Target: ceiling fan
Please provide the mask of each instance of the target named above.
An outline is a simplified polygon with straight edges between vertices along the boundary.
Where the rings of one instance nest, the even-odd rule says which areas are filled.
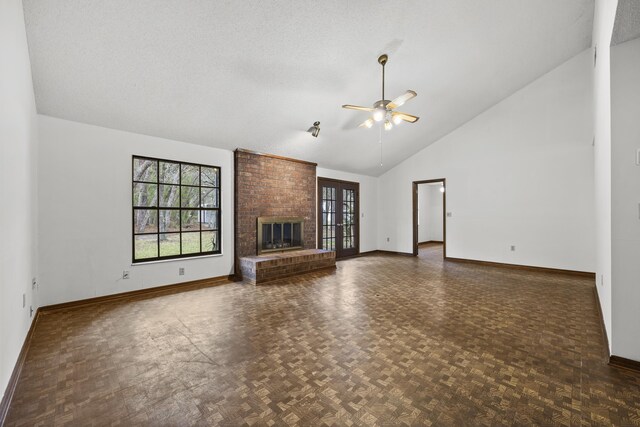
[[[384,120],[384,126],[385,130],[390,130],[394,124],[398,125],[403,121],[414,123],[420,118],[406,113],[395,111],[396,108],[402,106],[404,103],[417,96],[416,92],[408,89],[404,94],[390,101],[385,99],[385,66],[388,60],[388,56],[384,54],[378,58],[378,62],[382,65],[382,99],[375,102],[372,107],[365,107],[347,104],[341,106],[344,108],[349,109],[369,112],[373,115],[358,126],[363,127],[371,128],[375,122],[380,122]]]

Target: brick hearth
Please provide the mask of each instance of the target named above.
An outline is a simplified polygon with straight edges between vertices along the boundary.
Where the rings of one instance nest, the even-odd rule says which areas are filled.
[[[309,249],[307,250],[301,250],[277,253],[258,255],[260,256],[242,257],[240,260],[240,265],[244,281],[255,284],[260,284],[278,279],[321,269],[335,268],[335,252],[317,249]]]

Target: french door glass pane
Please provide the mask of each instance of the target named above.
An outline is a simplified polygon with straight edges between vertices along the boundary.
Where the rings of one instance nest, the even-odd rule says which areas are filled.
[[[335,250],[336,222],[336,213],[335,209],[336,203],[336,189],[332,187],[322,187],[322,198],[323,196],[322,205],[323,209],[322,218],[322,248],[326,250]]]
[[[343,189],[343,204],[342,208],[343,224],[343,236],[342,241],[343,249],[350,249],[355,247],[354,221],[355,219],[355,191],[350,189]]]

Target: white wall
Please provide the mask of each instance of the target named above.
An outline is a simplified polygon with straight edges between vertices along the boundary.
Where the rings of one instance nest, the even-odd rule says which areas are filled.
[[[611,256],[611,130],[610,93],[610,44],[617,5],[617,0],[596,0],[594,17],[593,44],[597,52],[597,59],[593,74],[593,97],[594,173],[596,251],[596,282],[610,347],[612,338],[611,317]]]
[[[429,229],[428,224],[430,200],[430,196],[429,185],[425,184],[418,185],[418,242],[425,242],[429,240]]]
[[[359,182],[360,198],[360,253],[365,252],[372,251],[377,249],[377,219],[378,197],[378,178],[369,176],[339,171],[318,167],[316,171],[317,177],[329,178],[355,182]]]
[[[37,130],[37,120],[21,0],[3,0],[0,4],[0,237],[0,391],[3,395],[31,322],[29,306],[37,307],[36,295],[31,293],[31,279],[37,275],[36,222],[37,203],[36,194]],[[23,293],[26,297],[26,307],[22,307]]]
[[[233,152],[114,130],[39,115],[40,143],[39,184],[39,201],[41,304],[45,305],[230,274],[233,266]],[[131,158],[133,154],[214,165],[222,167],[222,186],[223,256],[166,261],[143,265],[131,266]],[[126,280],[121,279],[123,270],[129,270],[131,278]],[[185,267],[185,276],[178,276],[179,267]]]
[[[595,264],[593,197],[592,96],[592,51],[587,50],[558,67],[405,161],[380,177],[378,232],[380,249],[409,253],[412,249],[412,181],[442,178],[447,180],[447,211],[453,214],[447,218],[447,255],[453,257],[583,271],[594,271]],[[516,252],[510,252],[510,245],[516,245]]]
[[[418,187],[418,212],[419,216],[418,233],[418,242],[437,241],[443,241],[443,195],[440,191],[441,184],[420,184]]]
[[[612,186],[612,309],[612,340],[611,351],[614,355],[640,361],[640,165],[636,164],[637,150],[640,150],[640,37],[611,48],[611,128],[612,154],[611,176]]]

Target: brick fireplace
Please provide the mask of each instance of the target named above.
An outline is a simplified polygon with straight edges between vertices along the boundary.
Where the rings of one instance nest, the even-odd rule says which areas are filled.
[[[243,149],[236,149],[235,156],[235,273],[239,278],[243,275],[240,269],[240,258],[258,256],[258,217],[280,217],[290,221],[293,218],[300,219],[304,225],[301,231],[301,241],[298,249],[316,249],[316,164],[309,162],[272,155],[259,153]]]

